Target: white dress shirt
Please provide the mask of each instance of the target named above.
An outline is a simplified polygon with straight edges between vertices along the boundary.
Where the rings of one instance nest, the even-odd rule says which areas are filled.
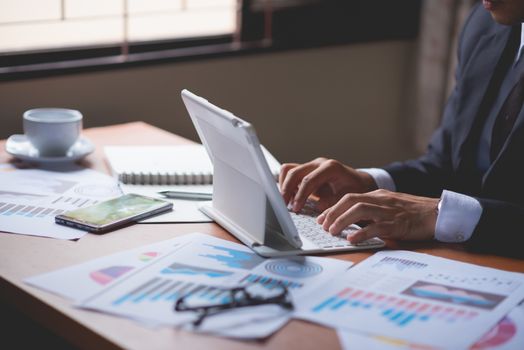
[[[479,220],[483,210],[478,200],[470,196],[447,190],[443,190],[439,204],[439,209],[435,231],[435,239],[444,242],[463,242],[468,240],[471,236]],[[359,170],[369,173],[374,179],[379,188],[392,191],[396,191],[395,183],[389,173],[382,169],[374,168],[360,169]],[[524,22],[521,27],[521,41],[519,50],[515,59],[515,63],[520,60],[524,46]]]

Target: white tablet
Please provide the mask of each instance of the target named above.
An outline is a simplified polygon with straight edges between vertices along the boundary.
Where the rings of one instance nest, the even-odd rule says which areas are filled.
[[[213,163],[213,204],[200,208],[203,212],[260,255],[270,257],[324,252],[345,251],[382,247],[385,242],[376,238],[357,245],[350,244],[345,237],[334,237],[321,229],[312,216],[290,213],[283,200],[274,177],[268,165],[254,128],[251,124],[216,106],[187,90],[182,90],[182,98],[197,132]],[[317,231],[318,237],[309,232],[304,232],[311,227]],[[300,233],[296,225],[302,228]]]

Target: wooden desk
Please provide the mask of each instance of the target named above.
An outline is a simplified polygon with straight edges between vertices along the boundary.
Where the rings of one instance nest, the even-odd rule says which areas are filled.
[[[339,343],[333,330],[305,322],[293,320],[269,339],[259,342],[244,342],[166,328],[159,330],[147,329],[129,320],[73,308],[70,302],[62,298],[26,285],[22,282],[24,278],[86,261],[95,258],[193,232],[200,232],[235,241],[233,237],[215,224],[139,224],[104,235],[88,235],[76,242],[4,233],[0,233],[0,298],[76,346],[91,349],[118,348],[135,349],[257,349],[261,348],[282,349],[339,349]],[[108,168],[104,161],[102,146],[109,144],[153,144],[158,145],[183,143],[189,141],[141,122],[126,124],[85,130],[84,134],[97,145],[96,152],[85,159],[83,164],[97,170],[107,172]],[[460,245],[431,243],[392,243],[388,248],[412,250],[457,260],[511,271],[524,272],[524,261],[495,256],[474,254],[464,251]],[[359,262],[369,256],[371,252],[332,255],[331,257]],[[4,151],[4,142],[0,141],[0,162],[6,162],[11,159]]]

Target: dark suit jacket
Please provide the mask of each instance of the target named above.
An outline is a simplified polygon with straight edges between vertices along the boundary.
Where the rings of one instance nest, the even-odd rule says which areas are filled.
[[[482,114],[481,107],[492,76],[510,35],[511,27],[498,24],[492,19],[490,14],[480,6],[476,6],[469,17],[461,34],[458,51],[458,66],[456,72],[456,85],[446,105],[441,124],[432,137],[426,153],[418,159],[392,164],[384,168],[394,179],[398,191],[425,196],[440,197],[443,188],[472,196],[479,200],[483,209],[483,213],[468,243],[469,247],[524,257],[524,249],[517,242],[524,237],[524,110],[521,110],[514,127],[500,154],[483,176],[476,171],[475,161],[477,154],[477,138],[482,127],[482,121],[478,118]]]

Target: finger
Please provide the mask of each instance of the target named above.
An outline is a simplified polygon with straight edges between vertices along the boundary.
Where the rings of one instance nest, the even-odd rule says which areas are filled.
[[[378,206],[374,204],[359,202],[336,218],[336,220],[328,227],[327,231],[334,235],[338,235],[345,228],[352,224],[365,220],[370,220],[375,223],[388,220],[391,217],[390,208]],[[326,225],[324,221],[324,228]]]
[[[283,185],[283,183],[289,171],[290,170],[295,167],[298,166],[298,163],[285,163],[283,164],[282,164],[279,175],[279,185],[281,189]]]
[[[317,165],[311,162],[300,165],[298,165],[288,170],[282,184],[281,188],[281,192],[283,196],[286,203],[289,203],[292,194],[295,194],[295,198],[297,190],[298,192],[298,187],[303,178],[312,171]]]
[[[332,168],[332,163],[328,161],[322,163],[308,174],[302,177],[301,181],[298,185],[298,189],[295,195],[295,200],[293,204],[293,210],[297,212],[301,210],[309,196],[318,190],[322,186],[326,184],[333,175],[331,170]]]
[[[322,225],[330,209],[331,208],[328,208],[324,210],[317,218],[317,223],[321,225]]]
[[[283,165],[279,178],[280,184],[280,190],[286,204],[290,203],[291,198],[293,197],[297,190],[297,185],[300,181],[303,173],[307,173],[308,170],[305,164],[288,163],[288,164]]]
[[[279,176],[279,187],[285,203],[287,205],[290,201],[291,198],[294,194],[294,192],[285,191],[283,185],[288,175],[289,171],[298,166],[298,164],[296,163],[286,163],[282,165]]]
[[[292,209],[289,204],[289,203],[293,203],[294,199],[294,193],[290,195],[289,200],[286,204],[288,208],[288,210],[291,210]]]
[[[334,205],[326,212],[325,218],[323,221],[323,227],[327,232],[330,226],[345,212],[349,209],[356,204],[360,202],[365,202],[364,195],[360,194],[355,194],[351,193],[345,195]]]
[[[375,237],[379,237],[378,232],[380,232],[377,226],[377,225],[372,224],[365,227],[357,231],[353,234],[352,235],[348,235],[347,239],[349,240],[351,244],[357,244],[372,238]]]
[[[349,193],[345,195],[334,205],[330,209],[329,213],[323,221],[324,230],[328,230],[331,225],[346,211],[354,206],[359,203],[364,203],[373,204],[377,206],[388,206],[391,202],[392,195],[384,195],[384,191],[375,191],[371,192],[362,194],[358,193]]]

